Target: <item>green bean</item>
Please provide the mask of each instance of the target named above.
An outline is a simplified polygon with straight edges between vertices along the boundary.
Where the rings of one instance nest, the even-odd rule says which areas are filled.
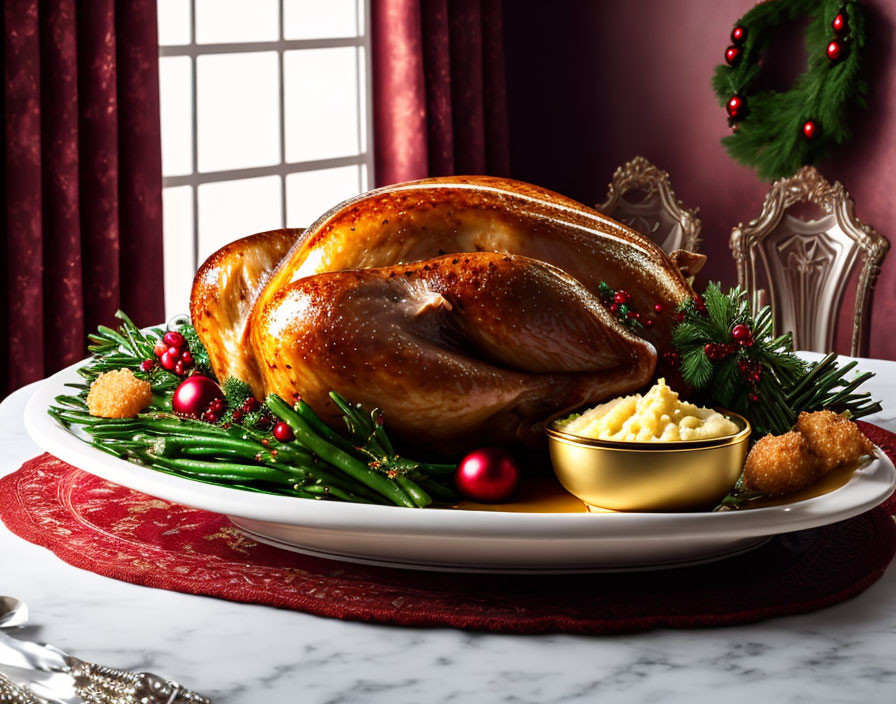
[[[432,498],[418,485],[406,475],[398,475],[394,480],[411,498],[417,506],[422,508],[432,504]]]
[[[341,435],[337,433],[325,423],[320,418],[304,400],[300,400],[294,409],[300,417],[304,419],[312,429],[316,433],[332,444],[338,447],[349,454],[354,454],[358,451],[354,445]]]
[[[167,466],[172,469],[190,473],[195,473],[210,477],[214,476],[227,477],[237,477],[243,480],[250,479],[292,485],[293,479],[281,470],[265,466],[232,463],[203,461],[188,459],[172,459],[159,457],[150,454],[151,461]]]
[[[383,475],[372,470],[355,457],[328,442],[314,433],[307,423],[279,396],[272,394],[267,398],[267,405],[272,411],[292,428],[297,440],[324,460],[399,505],[409,507],[416,507],[414,501],[406,495],[402,489]]]

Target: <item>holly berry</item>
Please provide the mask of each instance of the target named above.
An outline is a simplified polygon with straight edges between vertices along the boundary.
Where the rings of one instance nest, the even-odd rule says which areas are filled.
[[[615,293],[614,298],[615,303],[622,305],[628,303],[631,298],[630,294],[624,290],[620,289]]]
[[[834,18],[831,24],[832,27],[837,34],[841,34],[846,30],[847,26],[846,18],[843,13],[838,13]]]
[[[744,324],[738,324],[733,327],[731,335],[734,340],[740,342],[752,338],[752,332],[748,326]]]
[[[184,361],[178,360],[175,365],[174,373],[179,376],[183,376],[185,372]]]
[[[675,318],[676,322],[680,323],[684,321],[685,317],[685,315],[684,311],[678,311]]]
[[[185,350],[181,355],[180,359],[185,366],[191,366],[194,362],[194,358],[189,350]]]
[[[680,359],[680,354],[676,351],[668,351],[662,354],[662,357],[665,363],[671,367],[676,367]]]
[[[653,306],[655,313],[659,313],[663,311],[663,307],[661,303],[657,303]]]
[[[244,413],[251,413],[256,411],[260,408],[260,404],[258,400],[250,396],[244,400],[242,405],[242,409]]]
[[[734,27],[731,33],[731,39],[734,44],[741,45],[745,40],[747,35],[747,31],[745,27],[739,25]]]
[[[179,360],[177,359],[176,355],[174,355],[169,351],[165,351],[160,358],[160,365],[165,369],[169,371],[174,371],[177,364]]]
[[[759,401],[759,395],[755,392],[751,392],[748,397],[750,401],[755,403]]]
[[[163,339],[164,343],[171,347],[179,350],[185,345],[185,338],[180,333],[173,331],[169,331],[164,334]]]
[[[802,127],[802,131],[803,135],[806,139],[810,141],[814,139],[818,134],[820,132],[820,128],[817,123],[813,120],[807,120]]]
[[[273,429],[273,434],[276,439],[281,442],[288,442],[294,439],[294,433],[291,427],[286,423],[281,421],[276,424]]]
[[[243,417],[243,412],[239,409],[236,410],[232,412],[232,421],[235,422],[239,422]]]
[[[737,46],[732,45],[727,47],[725,51],[725,59],[728,65],[732,66],[736,64],[741,57],[742,53],[741,49]]]
[[[726,105],[726,109],[729,116],[733,119],[738,119],[743,117],[746,110],[746,101],[742,96],[735,94],[730,97]]]
[[[144,372],[150,372],[154,368],[155,364],[152,360],[146,359],[141,362],[139,366],[140,370]]]
[[[634,311],[629,310],[626,314],[625,318],[632,319],[636,319],[640,316]]]
[[[654,320],[652,319],[647,319],[643,321],[643,324],[645,328],[649,328],[653,326],[654,324]]]
[[[619,306],[617,303],[612,303],[609,307],[609,311],[614,315],[618,312]]]
[[[827,45],[826,52],[827,58],[832,62],[836,62],[842,57],[843,49],[842,44],[837,40],[833,40]]]

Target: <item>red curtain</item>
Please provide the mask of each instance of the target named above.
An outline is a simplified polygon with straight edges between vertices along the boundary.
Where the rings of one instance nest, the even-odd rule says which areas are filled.
[[[371,0],[376,185],[450,174],[478,174],[509,175],[509,153],[501,7],[501,0]]]
[[[6,339],[0,347],[0,389],[8,391],[46,375],[85,356],[85,334],[100,324],[113,324],[115,310],[122,308],[140,325],[159,323],[164,315],[162,289],[161,171],[156,10],[153,0],[89,0],[4,0],[3,19],[5,89],[3,103],[5,142],[2,183],[5,212],[2,225],[6,264],[4,274],[8,302],[2,324]]]

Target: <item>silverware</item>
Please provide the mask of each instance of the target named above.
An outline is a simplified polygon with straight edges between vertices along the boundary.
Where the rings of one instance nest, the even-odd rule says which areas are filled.
[[[29,618],[29,611],[27,605],[17,598],[8,596],[0,596],[0,628],[15,628],[26,624]]]
[[[211,704],[210,700],[182,687],[176,683],[147,672],[135,673],[90,663],[79,659],[51,645],[44,645],[22,641],[0,632],[0,704]],[[0,597],[0,627],[4,628],[22,625],[28,621],[28,610],[25,603],[11,597]]]

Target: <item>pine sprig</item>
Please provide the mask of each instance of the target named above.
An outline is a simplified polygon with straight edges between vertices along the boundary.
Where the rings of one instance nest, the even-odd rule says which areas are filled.
[[[744,415],[754,426],[756,439],[767,433],[780,434],[791,430],[800,412],[828,409],[857,418],[881,411],[881,406],[866,393],[857,392],[858,388],[874,374],[867,372],[850,377],[857,362],[839,366],[833,353],[816,363],[807,363],[794,354],[791,333],[774,336],[772,310],[767,306],[752,316],[746,292],[737,287],[724,294],[718,284],[710,283],[700,298],[685,303],[679,309],[679,321],[672,333],[672,341],[680,356],[680,372],[684,381],[709,404],[723,407]],[[735,340],[735,331],[742,337]]]

